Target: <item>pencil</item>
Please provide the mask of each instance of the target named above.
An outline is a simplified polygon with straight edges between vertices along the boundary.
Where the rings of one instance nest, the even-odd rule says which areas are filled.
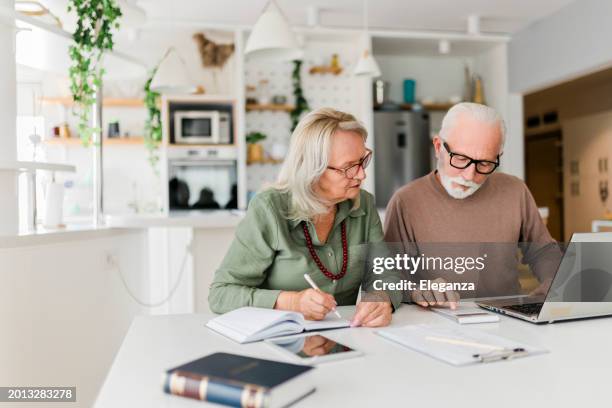
[[[316,290],[321,291],[321,290],[312,279],[308,274],[304,274],[304,277],[305,279],[312,288]],[[337,310],[335,310],[333,311],[338,318],[342,318],[342,317]]]
[[[442,342],[450,344],[466,346],[471,347],[476,347],[494,350],[504,350],[505,348],[503,347],[485,344],[475,342],[467,341],[456,339],[432,336],[428,336],[424,338],[431,341]]]

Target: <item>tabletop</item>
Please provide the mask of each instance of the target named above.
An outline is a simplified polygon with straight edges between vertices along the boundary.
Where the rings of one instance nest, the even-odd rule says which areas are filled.
[[[452,366],[391,342],[377,335],[373,328],[348,328],[326,331],[326,336],[365,353],[361,357],[321,364],[316,367],[314,375],[316,391],[293,406],[298,407],[336,407],[344,405],[354,407],[370,406],[457,407],[571,407],[586,406],[607,400],[612,366],[612,317],[538,325],[500,315],[500,323],[473,324],[469,326],[531,345],[546,348],[549,353],[507,361],[459,367]],[[165,394],[162,390],[161,379],[165,370],[212,353],[221,351],[274,360],[284,361],[283,356],[263,342],[241,345],[206,328],[205,324],[214,314],[186,314],[182,315],[139,316],[134,319],[97,398],[96,407],[187,407],[219,406]],[[394,314],[391,327],[422,323],[458,324],[448,319],[415,305],[402,305]],[[338,307],[342,316],[349,319],[355,307]]]

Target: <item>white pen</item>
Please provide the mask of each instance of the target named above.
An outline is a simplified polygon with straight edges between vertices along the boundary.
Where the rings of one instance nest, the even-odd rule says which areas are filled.
[[[312,288],[316,290],[321,291],[320,289],[308,274],[304,274],[304,277],[305,279]],[[333,310],[333,311],[338,318],[342,318],[342,317],[337,310]]]

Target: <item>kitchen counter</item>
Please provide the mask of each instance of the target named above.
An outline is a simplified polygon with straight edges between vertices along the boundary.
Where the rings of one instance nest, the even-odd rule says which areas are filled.
[[[20,231],[17,235],[0,236],[0,249],[56,244],[66,242],[88,240],[123,234],[128,231],[109,228],[108,226],[96,226],[89,223],[78,223],[59,228],[52,228],[54,229],[40,227],[35,230]]]
[[[168,216],[162,215],[107,215],[105,218],[106,226],[113,228],[145,228],[164,227],[169,228],[176,227],[207,228],[235,228],[244,217],[246,211],[236,210],[214,210],[209,212],[193,211],[188,211],[172,213]]]
[[[66,226],[54,229],[39,227],[35,230],[24,230],[13,236],[0,236],[0,248],[10,248],[37,245],[43,245],[78,240],[94,239],[119,233],[123,230],[130,229],[165,228],[223,229],[234,229],[244,217],[246,212],[238,210],[214,210],[206,213],[199,211],[189,211],[174,213],[166,216],[159,214],[151,215],[105,215],[104,225],[94,226],[87,218],[87,222],[71,222]]]

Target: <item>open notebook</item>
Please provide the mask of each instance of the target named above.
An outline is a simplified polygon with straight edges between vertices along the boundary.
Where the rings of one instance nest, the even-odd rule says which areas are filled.
[[[333,313],[329,313],[324,320],[318,321],[306,320],[301,313],[253,307],[242,307],[210,320],[205,326],[239,343],[253,342],[273,337],[300,333],[304,331],[312,331],[346,327],[350,326],[350,321],[336,317]]]

